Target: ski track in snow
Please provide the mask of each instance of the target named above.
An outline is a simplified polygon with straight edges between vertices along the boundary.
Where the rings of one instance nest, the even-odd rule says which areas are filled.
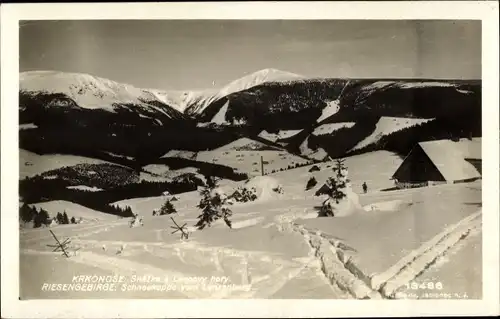
[[[383,273],[369,275],[362,272],[352,261],[348,250],[352,250],[341,241],[333,239],[317,230],[311,230],[293,222],[301,216],[290,212],[276,216],[271,226],[277,227],[279,231],[297,232],[302,234],[311,247],[311,254],[320,259],[322,272],[334,287],[334,290],[339,290],[357,299],[393,299],[398,297],[396,293],[398,289],[422,274],[428,269],[435,266],[438,261],[443,258],[454,248],[461,245],[470,236],[474,236],[481,227],[481,210],[448,227],[427,242],[423,243],[420,248],[411,252]],[[303,212],[302,217],[307,213]],[[325,245],[330,249],[325,249]]]
[[[129,222],[116,221],[104,224],[97,224],[78,228],[78,235],[69,237],[72,241],[72,246],[86,249],[68,259],[72,262],[83,264],[112,272],[130,276],[134,274],[145,273],[161,277],[166,275],[180,277],[190,276],[170,269],[158,268],[147,263],[121,258],[127,256],[133,256],[137,253],[147,252],[154,253],[156,257],[163,257],[156,251],[150,249],[154,247],[170,251],[166,256],[174,255],[184,264],[189,264],[184,255],[188,252],[193,253],[205,251],[211,253],[214,270],[225,274],[225,270],[221,262],[220,253],[224,251],[229,252],[228,248],[207,246],[191,241],[179,248],[178,243],[169,244],[162,242],[121,241],[84,239],[90,235],[109,230],[113,227],[125,225]],[[207,292],[200,290],[181,291],[187,298],[269,298],[291,280],[298,276],[308,264],[306,263],[295,263],[285,260],[277,259],[274,255],[261,252],[244,251],[239,253],[248,264],[248,259],[265,261],[275,263],[279,266],[266,275],[254,276],[251,280],[251,291],[246,291],[225,289]],[[21,250],[21,254],[50,255],[56,255],[61,254],[47,251],[40,251],[29,248]],[[22,240],[23,243],[45,239],[52,239],[51,235],[37,236]],[[106,251],[117,251],[116,256],[104,255],[94,251],[100,247],[106,247]],[[254,219],[240,221],[242,227],[248,227],[256,224]],[[158,240],[162,240],[161,230],[156,230]],[[237,255],[238,251],[234,251],[231,255]],[[64,238],[61,232],[59,232],[59,237]],[[262,221],[262,217],[256,221]],[[288,218],[293,219],[293,215]]]

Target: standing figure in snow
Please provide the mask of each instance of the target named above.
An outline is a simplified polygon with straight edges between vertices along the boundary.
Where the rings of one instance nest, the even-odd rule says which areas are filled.
[[[368,188],[368,187],[365,181],[362,185],[363,191],[366,195]]]

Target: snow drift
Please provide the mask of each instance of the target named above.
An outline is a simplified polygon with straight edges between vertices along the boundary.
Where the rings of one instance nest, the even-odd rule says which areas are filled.
[[[277,190],[282,187],[279,182],[275,178],[268,176],[256,176],[245,183],[244,186],[249,189],[254,188],[256,189],[257,200],[267,200],[278,197],[281,194]]]

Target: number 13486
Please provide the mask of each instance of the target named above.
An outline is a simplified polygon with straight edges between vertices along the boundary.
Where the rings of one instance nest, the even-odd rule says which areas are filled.
[[[440,282],[424,282],[422,283],[412,282],[406,284],[406,288],[412,290],[439,290],[443,289],[443,284]]]

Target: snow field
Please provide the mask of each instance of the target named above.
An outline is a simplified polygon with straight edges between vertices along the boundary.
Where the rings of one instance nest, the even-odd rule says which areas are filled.
[[[330,134],[337,130],[341,129],[342,128],[350,128],[354,126],[356,124],[353,122],[342,122],[338,123],[330,123],[321,125],[315,128],[312,134],[316,136]]]
[[[408,278],[425,275],[412,270],[401,271],[409,262],[400,262],[413,251],[418,251],[421,247],[444,229],[477,212],[477,203],[481,202],[481,183],[457,184],[388,192],[378,191],[391,183],[385,180],[398,164],[397,158],[387,151],[349,157],[346,162],[353,185],[359,185],[367,179],[369,194],[360,194],[360,202],[366,207],[372,205],[380,209],[340,218],[314,218],[314,207],[322,202],[322,198],[311,195],[322,185],[321,178],[328,176],[333,163],[321,163],[319,172],[307,172],[312,165],[253,179],[256,186],[279,184],[283,185],[284,195],[231,206],[234,229],[229,229],[221,220],[200,232],[190,228],[189,240],[180,240],[178,234],[170,235],[172,222],[169,215],[152,217],[152,211],[163,204],[165,197],[137,198],[120,201],[114,204],[131,206],[133,210],[144,217],[144,227],[128,228],[128,219],[97,223],[93,225],[68,225],[54,230],[58,236],[73,238],[74,244],[83,247],[74,262],[83,267],[97,267],[103,272],[114,271],[129,274],[131,270],[147,269],[156,274],[160,272],[178,276],[226,276],[237,285],[251,284],[251,290],[227,290],[211,293],[198,290],[174,294],[172,298],[198,297],[203,298],[277,298],[284,295],[288,298],[318,297],[319,291],[331,298],[381,298],[377,288],[394,279],[398,284],[389,284],[384,292],[395,293]],[[45,245],[54,241],[46,229],[21,232],[21,250],[24,257],[43,256],[33,262],[63,267],[64,263],[50,259],[55,257]],[[186,223],[191,227],[197,222],[199,195],[196,191],[178,195],[179,200],[173,203],[179,213],[171,215],[179,225]],[[437,244],[424,251],[433,251],[440,256],[447,253],[448,244]],[[313,175],[317,176],[318,184],[312,191],[304,193],[306,181]],[[435,259],[425,254],[415,260],[427,265]],[[232,182],[221,185],[229,191],[246,182]],[[156,298],[154,293],[137,293],[138,298]],[[449,236],[452,242],[464,234],[453,234]],[[372,281],[380,283],[372,287]]]
[[[277,133],[270,133],[265,130],[263,130],[258,136],[272,142],[275,142],[282,139],[286,139],[296,135],[302,131],[303,130],[281,130]]]
[[[421,246],[415,253],[416,256],[408,263],[396,274],[382,285],[381,291],[387,296],[393,296],[397,289],[414,279],[448,250],[460,241],[467,237],[472,229],[477,229],[481,227],[481,221],[480,217],[481,213],[477,213],[466,218],[449,229],[448,229],[437,235],[430,241]],[[413,257],[415,254],[409,254]]]
[[[42,174],[42,173],[67,166],[72,166],[80,164],[111,164],[121,166],[119,165],[97,159],[79,156],[55,154],[40,155],[21,149],[20,148],[19,157],[20,179],[24,179],[24,178]]]
[[[83,218],[84,221],[104,221],[115,220],[119,218],[114,215],[105,213],[88,208],[81,205],[66,201],[58,200],[57,201],[53,201],[30,204],[30,206],[34,206],[39,211],[41,207],[49,212],[50,217],[56,217],[54,216],[58,212],[63,213],[65,210],[69,218],[74,217],[76,219]]]
[[[251,176],[261,175],[261,156],[263,157],[264,165],[264,170],[266,174],[270,174],[273,170],[278,171],[281,169],[288,169],[288,165],[304,164],[309,161],[284,151],[263,150],[257,151],[239,151],[233,150],[224,152],[214,151],[208,151],[200,152],[197,157],[197,160],[207,162],[224,165],[235,168],[236,171],[246,173]]]
[[[327,103],[327,106],[322,110],[322,114],[321,115],[316,121],[318,123],[319,123],[331,116],[337,113],[340,109],[339,101],[338,100],[334,100]]]
[[[433,119],[418,119],[414,118],[392,117],[381,117],[377,123],[374,132],[370,135],[358,143],[352,150],[360,149],[369,145],[377,143],[383,136],[389,135],[397,131],[423,123],[424,123],[429,121]]]

